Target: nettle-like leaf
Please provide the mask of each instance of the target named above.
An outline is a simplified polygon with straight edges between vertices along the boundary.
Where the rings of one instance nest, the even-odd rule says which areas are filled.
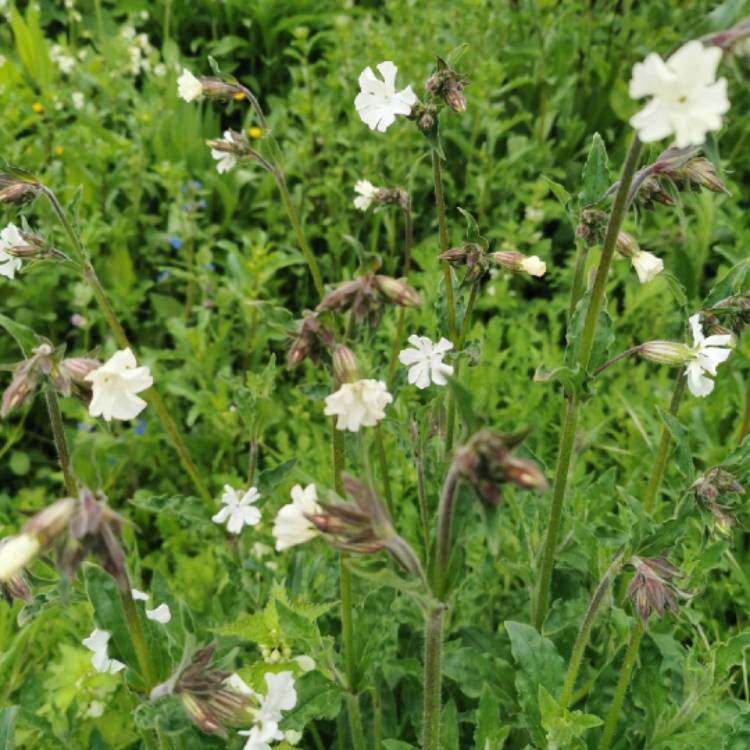
[[[608,159],[605,145],[600,135],[596,132],[592,138],[592,142],[582,174],[582,188],[579,194],[579,200],[582,207],[593,206],[603,199],[611,183],[608,167]]]
[[[565,663],[552,642],[540,634],[535,628],[519,622],[507,621],[504,624],[511,643],[511,651],[519,669],[516,675],[515,682],[519,700],[523,713],[523,722],[535,743],[540,746],[544,744],[546,734],[542,726],[542,718],[539,702],[539,687],[543,687],[551,694],[559,694],[564,680]]]
[[[547,746],[551,747],[565,748],[571,750],[586,750],[587,746],[581,736],[588,730],[601,725],[603,721],[597,716],[590,714],[586,714],[579,710],[571,711],[560,707],[557,701],[544,686],[539,685],[539,705],[542,725],[546,732]]]

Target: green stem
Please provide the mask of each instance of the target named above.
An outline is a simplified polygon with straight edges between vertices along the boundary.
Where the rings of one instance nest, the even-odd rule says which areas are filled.
[[[460,351],[463,347],[471,322],[472,316],[480,286],[479,280],[472,285],[472,286],[462,322],[457,344],[457,350]],[[455,418],[456,414],[454,394],[452,390],[448,392],[447,405],[447,417],[446,430],[445,449],[446,455],[452,449],[455,427]],[[460,366],[460,362],[457,362],[454,370],[453,377],[458,378]]]
[[[432,154],[432,165],[436,205],[438,218],[440,249],[442,254],[449,249],[446,214],[443,190],[440,157],[433,149]],[[445,287],[447,318],[449,337],[455,344],[457,340],[456,317],[455,303],[452,278],[452,271],[449,263],[443,262],[443,268]]]
[[[609,218],[601,255],[579,344],[578,363],[585,372],[589,366],[598,322],[604,299],[607,277],[616,245],[617,238],[628,207],[630,186],[636,170],[642,143],[634,136],[627,154]],[[534,607],[534,622],[537,629],[541,628],[547,613],[554,560],[561,522],[568,477],[579,416],[579,403],[576,396],[568,394],[565,416],[561,431],[560,446],[556,468],[550,519],[545,540],[537,588],[536,603]]]
[[[560,706],[565,709],[569,706],[582,660],[587,646],[592,628],[598,611],[610,586],[623,564],[623,553],[618,553],[601,580],[595,591],[577,636],[570,659],[559,702]]]
[[[130,583],[125,573],[122,581],[117,580],[118,593],[126,618],[126,622],[135,651],[141,674],[146,684],[146,694],[158,682],[154,673],[152,663],[131,591]]]
[[[433,584],[433,591],[436,597],[443,602],[446,594],[450,559],[453,522],[457,490],[460,480],[459,472],[455,466],[451,465],[443,485],[438,512],[438,522],[436,546],[436,554]]]
[[[633,669],[638,653],[640,642],[645,631],[642,622],[638,619],[634,625],[619,676],[611,709],[608,715],[600,741],[599,750],[608,750],[617,727],[623,702],[628,688]]]
[[[744,439],[750,431],[750,374],[748,374],[747,381],[744,413],[738,438],[738,444],[742,443]]]
[[[573,313],[582,295],[584,283],[584,275],[589,249],[588,245],[582,240],[578,239],[576,245],[576,258],[568,315],[568,319],[572,318]]]
[[[378,423],[374,431],[375,438],[374,442],[379,465],[384,493],[388,509],[392,517],[394,516],[394,506],[392,494],[388,464],[381,427]]]
[[[671,433],[666,426],[663,426],[652,473],[644,497],[643,508],[646,513],[652,513],[666,466],[671,440]],[[685,392],[686,378],[682,372],[677,379],[670,404],[669,413],[675,417]]]
[[[71,470],[69,452],[65,435],[63,422],[58,399],[53,387],[50,383],[45,390],[45,396],[52,430],[60,464],[63,474],[66,491],[70,497],[74,499],[78,497],[78,490],[76,482]]]
[[[43,190],[77,254],[76,261],[80,265],[82,275],[90,285],[103,314],[119,346],[123,348],[133,348],[99,280],[92,264],[76,233],[70,224],[55,194],[45,186]],[[178,429],[156,389],[152,386],[141,394],[154,407],[161,422],[201,498],[205,501],[209,508],[213,508],[213,500],[202,480]]]
[[[272,172],[275,178],[281,194],[283,202],[289,218],[292,224],[297,241],[310,270],[317,293],[322,298],[326,295],[322,278],[316,260],[312,251],[305,238],[300,219],[292,201],[284,175],[279,167],[275,166]]]
[[[422,446],[420,432],[416,423],[412,422],[410,426],[414,448],[414,462],[417,479],[417,491],[419,508],[425,551],[426,568],[429,569],[430,565],[430,536],[428,511],[425,482],[424,461],[422,454]]]
[[[437,750],[439,746],[440,714],[441,702],[441,669],[444,609],[441,605],[433,609],[426,618],[424,669],[424,684],[423,731],[422,746],[423,750]]]
[[[354,750],[364,750],[364,739],[357,695],[357,675],[354,642],[351,571],[348,566],[348,555],[342,553],[339,560],[340,576],[340,600],[343,648],[347,686],[347,704],[350,728]],[[340,497],[344,497],[344,488],[342,475],[344,464],[344,450],[343,433],[335,427],[335,418],[331,421],[332,437],[332,461],[334,489]]]
[[[406,316],[406,307],[399,307],[399,314],[396,334],[393,345],[388,369],[387,382],[388,388],[390,388],[398,365],[398,358],[402,343],[405,330]],[[413,235],[411,205],[410,200],[407,208],[403,211],[405,224],[404,253],[403,274],[404,278],[408,280],[411,264],[411,250],[413,242]]]

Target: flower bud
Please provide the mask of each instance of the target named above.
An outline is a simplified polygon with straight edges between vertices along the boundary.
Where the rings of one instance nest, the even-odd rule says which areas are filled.
[[[65,498],[55,502],[32,517],[25,526],[24,532],[32,535],[45,547],[50,545],[62,532],[66,530],[73,516],[77,503],[73,498]]]
[[[542,277],[546,271],[546,264],[536,256],[526,256],[519,252],[515,251],[498,251],[490,254],[491,259],[496,263],[502,267],[515,272],[523,272],[533,276]]]
[[[616,247],[617,252],[624,257],[629,258],[635,257],[641,253],[640,246],[633,236],[626,232],[620,231],[617,238]]]
[[[709,160],[704,157],[697,157],[689,161],[681,168],[669,174],[679,185],[689,187],[694,186],[704,187],[711,191],[729,194],[729,192],[724,184],[717,174],[713,164]]]
[[[17,536],[5,538],[0,549],[0,582],[5,584],[18,577],[25,566],[37,555],[41,548],[39,540],[32,535],[24,532]]]
[[[17,174],[5,172],[0,172],[0,203],[17,204],[22,204],[33,199],[38,195],[42,188],[41,184],[33,176],[24,174],[19,170]]]
[[[217,100],[232,100],[241,95],[243,99],[245,95],[240,86],[230,83],[214,77],[199,77],[202,88],[202,92],[204,96]]]
[[[676,596],[689,597],[690,594],[677,588],[672,582],[672,578],[684,576],[682,572],[671,564],[663,555],[652,558],[633,558],[632,563],[636,569],[636,573],[627,589],[627,594],[636,604],[638,612],[644,626],[648,626],[648,620],[652,611],[656,610],[659,617],[663,617],[667,610],[678,611],[679,607]]]
[[[467,107],[467,101],[462,92],[463,84],[459,83],[446,92],[445,99],[446,104],[456,113],[462,113],[466,111]]]
[[[5,599],[8,605],[12,606],[14,600],[19,599],[29,604],[33,599],[32,591],[26,579],[23,574],[20,572],[6,581],[0,581],[0,593]]]
[[[60,369],[65,375],[76,383],[90,388],[90,383],[86,381],[86,376],[101,367],[102,363],[94,359],[86,358],[66,358],[60,364]]]
[[[337,345],[334,349],[332,357],[332,362],[334,374],[339,383],[349,383],[357,381],[361,378],[359,364],[355,354],[352,350],[343,345]]]
[[[462,247],[458,247],[452,248],[440,254],[439,259],[452,264],[462,264],[466,262],[468,255],[468,251],[469,245]]]
[[[388,300],[401,306],[418,306],[422,304],[421,296],[410,286],[403,280],[381,275],[375,275],[373,280],[376,287]]]
[[[693,359],[693,354],[691,350],[687,345],[669,341],[655,340],[643,344],[637,349],[637,353],[644,358],[657,363],[672,366],[681,366]]]
[[[39,381],[39,372],[33,369],[24,369],[23,371],[19,371],[13,379],[7,389],[4,391],[0,408],[0,417],[5,418],[12,411],[23,404],[35,391]]]

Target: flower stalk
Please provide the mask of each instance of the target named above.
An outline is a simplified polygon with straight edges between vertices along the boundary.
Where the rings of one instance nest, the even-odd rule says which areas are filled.
[[[54,388],[48,384],[45,390],[45,397],[52,430],[59,461],[63,475],[66,491],[70,497],[74,498],[78,496],[77,484],[71,470],[70,456],[64,431],[64,427],[58,399]]]
[[[439,238],[441,254],[447,252],[449,248],[446,213],[443,189],[440,156],[433,149],[432,154],[432,165],[436,206],[438,218]],[[447,325],[450,339],[455,343],[457,339],[456,316],[455,303],[451,268],[448,263],[444,262],[443,267],[446,302]]]
[[[588,369],[593,348],[594,339],[603,303],[608,273],[616,247],[618,237],[629,203],[629,189],[635,174],[642,145],[638,137],[634,136],[628,151],[608,222],[604,242],[578,349],[578,363],[584,371]],[[540,630],[546,616],[549,601],[551,580],[557,543],[562,519],[562,513],[578,421],[580,404],[576,395],[566,395],[567,404],[561,434],[549,522],[543,550],[541,567],[539,572],[533,618],[535,627]]]

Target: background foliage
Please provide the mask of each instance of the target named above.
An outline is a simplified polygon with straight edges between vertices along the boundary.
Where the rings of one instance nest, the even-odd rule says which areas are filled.
[[[748,10],[747,2],[585,2],[577,0],[346,3],[258,0],[76,3],[5,4],[0,37],[1,154],[9,162],[32,170],[72,206],[102,281],[184,431],[205,480],[217,495],[223,483],[241,484],[247,470],[249,435],[259,432],[264,524],[228,540],[195,498],[152,412],[133,425],[98,425],[72,400],[63,404],[76,473],[138,525],[129,532],[137,576],[180,614],[165,634],[164,678],[179,659],[186,632],[204,641],[216,636],[227,663],[252,663],[265,649],[330,661],[338,626],[336,556],[323,546],[271,554],[270,520],[296,481],[331,486],[327,420],[322,413],[328,378],[310,363],[290,373],[283,366],[293,321],[318,301],[271,177],[250,162],[220,177],[203,142],[225,129],[255,126],[249,107],[192,106],[176,99],[177,66],[208,74],[208,54],[259,94],[283,153],[284,168],[327,284],[350,277],[369,252],[381,255],[386,272],[399,275],[402,232],[396,212],[362,214],[351,206],[356,179],[409,189],[415,212],[415,268],[410,281],[425,297],[423,309],[407,312],[409,330],[436,338],[443,310],[429,154],[421,134],[405,125],[378,136],[369,132],[352,109],[357,77],[364,67],[389,58],[399,66],[399,82],[421,85],[438,55],[466,42],[460,69],[470,77],[468,112],[442,123],[451,244],[462,242],[466,224],[456,207],[470,210],[492,246],[541,256],[549,270],[542,283],[499,273],[484,287],[469,335],[470,366],[461,371],[477,412],[501,431],[533,427],[524,449],[552,475],[561,403],[555,384],[530,382],[536,367],[561,364],[574,248],[573,226],[550,181],[576,195],[593,132],[607,143],[612,181],[624,155],[625,123],[636,107],[626,94],[631,65],[653,49],[665,54],[681,41],[730,24]],[[655,406],[668,404],[674,373],[649,363],[628,361],[602,374],[584,414],[551,610],[542,637],[528,626],[530,590],[547,520],[548,498],[506,490],[503,508],[489,512],[463,492],[458,550],[467,566],[451,608],[445,649],[444,748],[544,747],[539,684],[554,695],[593,587],[632,528],[662,423]],[[728,539],[716,537],[694,507],[687,532],[670,552],[695,595],[677,616],[653,623],[641,651],[619,748],[747,748],[750,734],[745,631],[750,600],[750,556],[743,526]],[[0,705],[16,705],[16,747],[124,748],[137,746],[132,697],[107,675],[93,675],[81,640],[92,629],[92,610],[80,586],[61,584],[43,565],[36,569],[38,598],[30,608],[0,608]],[[641,286],[625,260],[615,264],[607,303],[615,331],[612,353],[647,339],[683,339],[685,320],[728,269],[748,256],[747,58],[725,65],[733,108],[717,145],[731,195],[684,194],[676,208],[638,215],[631,227],[642,247],[661,255],[669,274]],[[355,578],[356,626],[368,733],[392,750],[418,745],[421,697],[421,617],[417,606],[376,574]],[[87,288],[50,263],[29,267],[14,284],[0,279],[2,313],[78,353],[116,349]],[[41,400],[0,425],[0,518],[4,534],[63,492]],[[750,347],[744,337],[708,400],[687,399],[680,414],[697,475],[732,453],[744,404]],[[426,420],[429,401],[398,375],[385,435],[401,533],[421,550],[409,419]],[[605,716],[633,614],[619,591],[594,633],[578,708]],[[296,729],[314,718],[326,747],[333,741],[341,698],[335,685],[315,671],[301,679]],[[366,372],[383,378],[397,317],[390,311],[372,338],[356,344]],[[667,519],[694,477],[677,460],[668,467],[662,515]],[[25,212],[29,223],[64,248],[65,240],[41,202]],[[148,69],[134,70],[128,27],[148,36]],[[427,440],[428,496],[435,505],[440,482],[437,445]],[[177,722],[184,747],[222,745]],[[2,336],[0,362],[20,359],[12,338]],[[55,61],[54,44],[76,60],[68,74]],[[347,441],[348,466],[358,466],[358,445]],[[139,709],[137,724],[158,720]]]

